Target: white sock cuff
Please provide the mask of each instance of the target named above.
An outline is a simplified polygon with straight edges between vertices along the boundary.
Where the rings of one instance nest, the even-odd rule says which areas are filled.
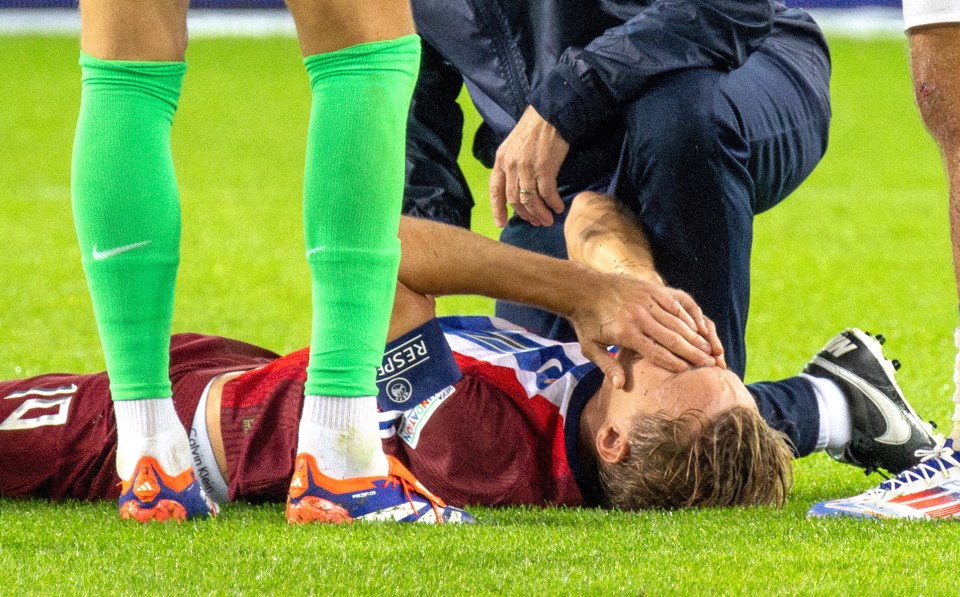
[[[310,395],[304,397],[303,411],[301,420],[334,429],[349,429],[378,420],[376,396],[362,397],[338,397]]]
[[[843,448],[851,440],[852,428],[848,402],[839,385],[830,379],[817,377],[803,373],[799,375],[810,382],[817,398],[820,417],[820,426],[817,443],[815,450]]]
[[[178,417],[171,398],[114,401],[113,405],[119,434],[129,434],[142,438],[150,438],[167,432],[172,428],[183,427]]]
[[[168,398],[139,400],[113,402],[117,426],[117,471],[121,479],[130,479],[141,456],[149,455],[157,459],[167,473],[176,474],[190,467],[192,459],[185,428],[178,418],[172,399]]]
[[[314,456],[320,470],[330,477],[341,479],[357,477],[382,476],[387,474],[389,467],[387,459],[382,449],[376,398],[372,397],[348,398],[310,395],[304,397],[304,406],[298,433],[298,453],[307,453]]]

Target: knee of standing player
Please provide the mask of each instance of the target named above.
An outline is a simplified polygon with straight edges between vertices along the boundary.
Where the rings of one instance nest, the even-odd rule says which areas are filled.
[[[955,154],[960,151],[960,97],[952,97],[953,93],[945,93],[939,86],[936,80],[923,78],[916,81],[914,87],[916,99],[922,119],[929,132],[934,138],[943,152]],[[960,96],[960,86],[956,86],[956,92]]]
[[[183,60],[188,41],[186,21],[187,3],[183,2],[156,1],[158,2],[114,3],[108,7],[92,7],[83,14],[82,48],[85,53],[104,60],[117,60],[178,62]]]
[[[960,25],[944,24],[931,27],[911,30],[911,62],[915,97],[923,122],[944,153],[956,155],[960,150],[960,78],[955,67],[955,60],[960,54]]]

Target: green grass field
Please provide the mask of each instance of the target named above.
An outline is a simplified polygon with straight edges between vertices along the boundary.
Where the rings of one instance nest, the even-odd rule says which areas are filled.
[[[470,528],[419,528],[367,525],[344,528],[292,528],[283,523],[283,506],[228,505],[216,522],[144,527],[117,521],[115,505],[0,500],[0,594],[327,593],[705,594],[956,595],[951,555],[960,540],[960,524],[870,523],[807,520],[803,515],[812,502],[860,491],[880,481],[816,455],[796,463],[796,485],[787,508],[628,514],[583,510],[475,509],[480,523]],[[898,379],[920,413],[947,427],[952,409],[952,334],[957,321],[948,236],[946,190],[935,147],[926,136],[913,106],[904,41],[834,41],[834,121],[830,151],[810,180],[783,205],[756,220],[752,308],[748,331],[748,381],[791,376],[837,330],[853,324],[888,336],[887,353],[905,363]],[[309,95],[295,40],[199,40],[188,50],[189,71],[173,135],[183,206],[183,250],[174,331],[201,331],[240,338],[283,352],[302,347],[309,337],[309,282],[302,251],[299,196]],[[0,379],[52,371],[99,370],[103,365],[72,228],[69,195],[70,150],[79,97],[78,43],[72,38],[0,38],[0,235],[4,255],[0,285]],[[478,202],[476,228],[492,235],[483,168],[464,158]],[[460,297],[442,302],[444,312],[491,312],[490,301]]]

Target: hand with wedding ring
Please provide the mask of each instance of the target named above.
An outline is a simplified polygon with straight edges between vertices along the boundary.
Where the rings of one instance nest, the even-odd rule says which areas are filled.
[[[507,223],[507,202],[518,216],[535,226],[548,226],[553,224],[553,213],[560,214],[565,207],[557,190],[557,176],[569,149],[569,145],[552,125],[541,117],[532,106],[528,106],[515,127],[497,150],[495,163],[490,178],[490,197],[493,216],[497,226],[502,227]]]

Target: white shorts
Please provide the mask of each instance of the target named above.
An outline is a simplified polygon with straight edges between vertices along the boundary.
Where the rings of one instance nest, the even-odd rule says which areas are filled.
[[[904,30],[919,26],[944,23],[960,23],[960,0],[903,0]]]

